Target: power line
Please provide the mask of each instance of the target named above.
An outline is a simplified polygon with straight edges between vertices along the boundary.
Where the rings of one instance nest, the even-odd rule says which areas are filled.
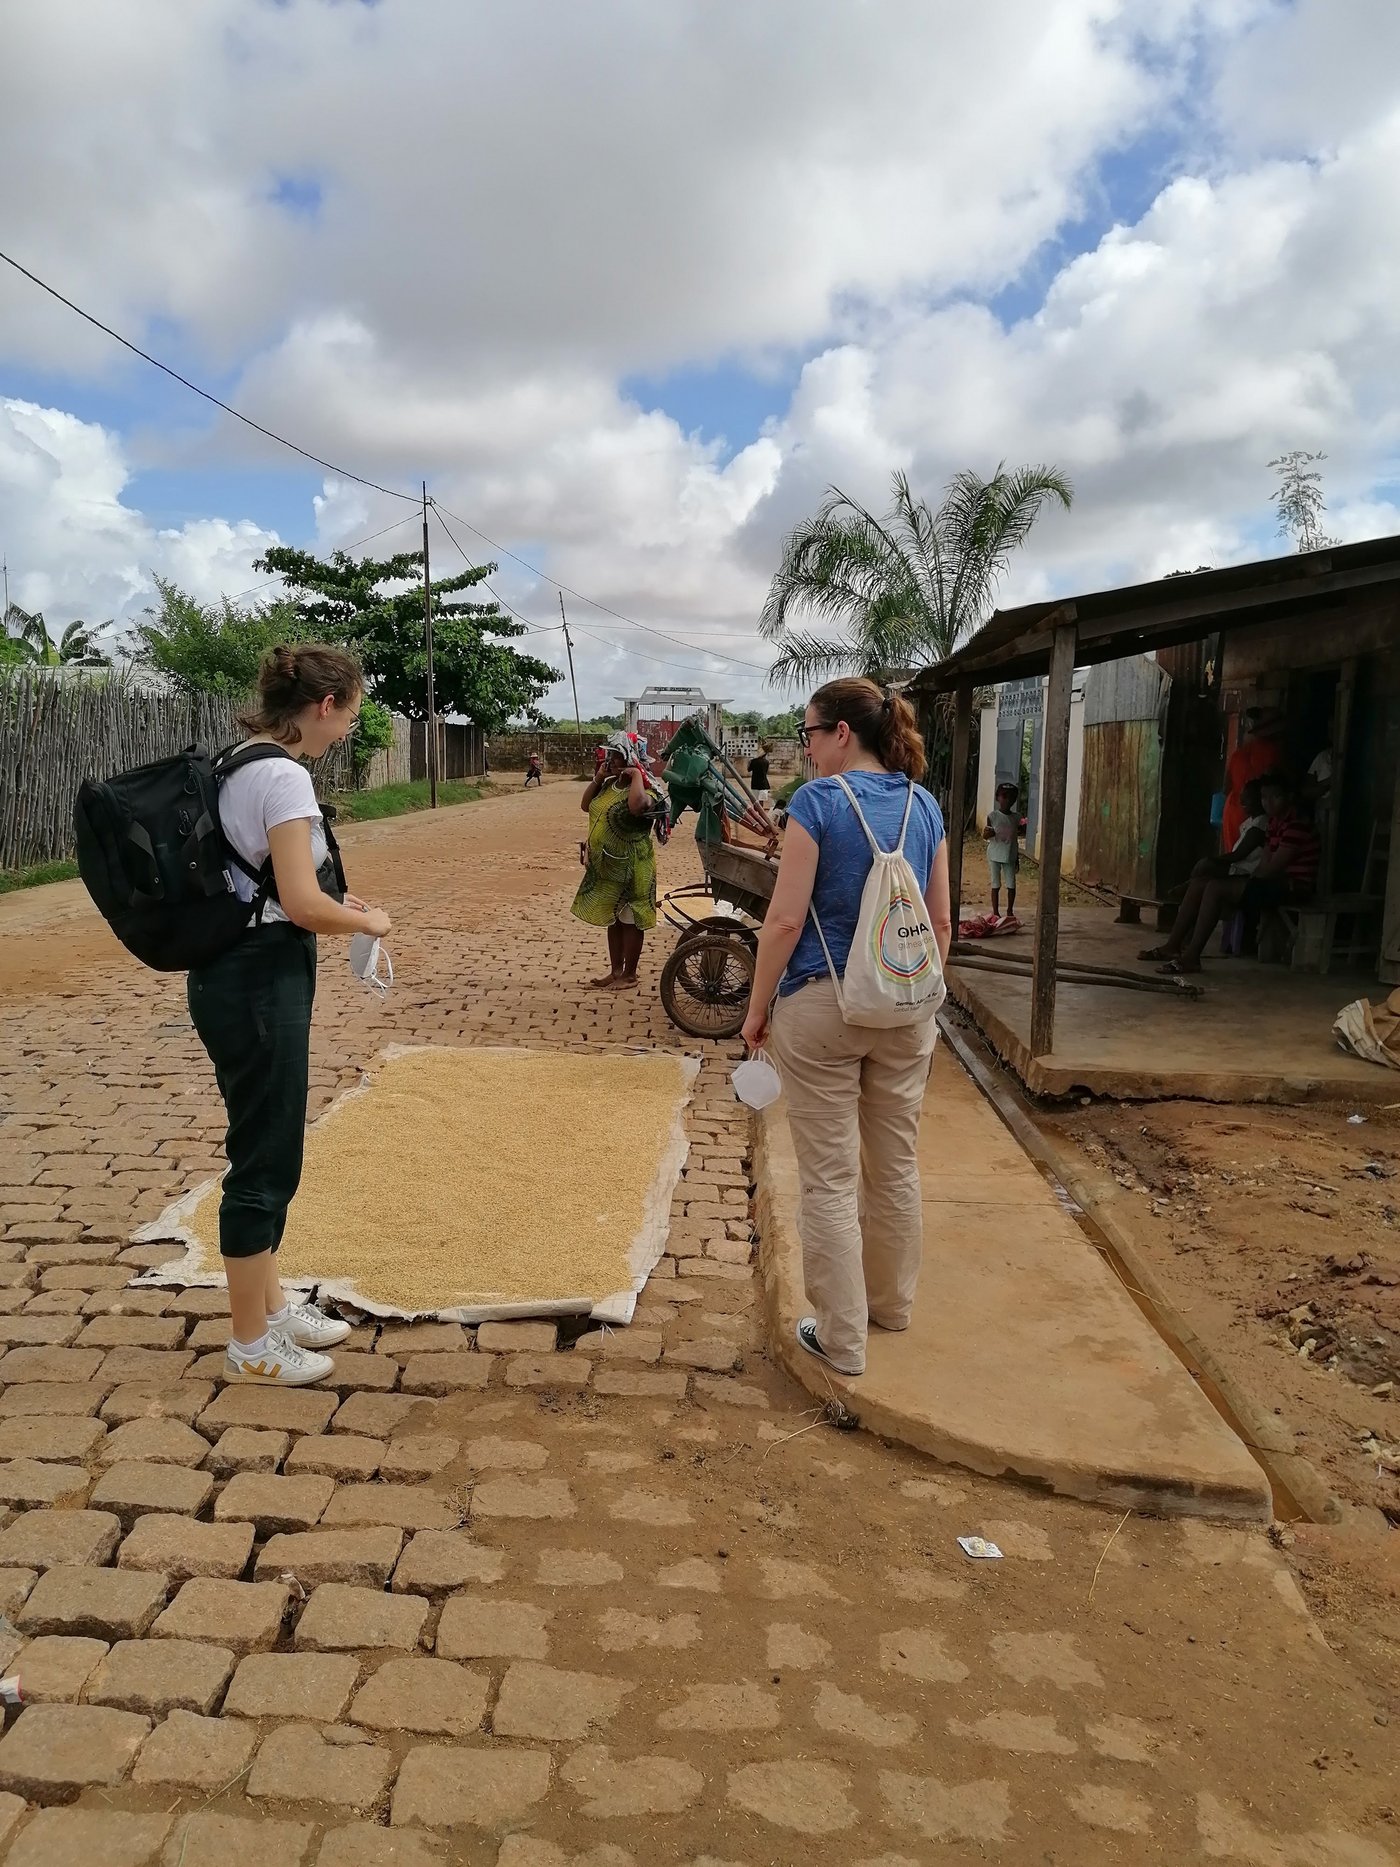
[[[570,586],[564,584],[491,538],[468,520],[434,501],[436,505],[497,552],[519,564],[540,580],[604,613],[612,616],[627,625],[697,653],[767,674],[771,671],[767,665],[754,663],[697,644],[642,623]]]
[[[0,260],[76,315],[161,372],[254,431],[341,478],[419,507],[423,496],[387,487],[314,453],[246,415],[156,357],[70,299],[1,249]],[[491,538],[462,516],[445,508],[454,519],[497,552],[522,566],[537,578],[626,625],[715,660],[769,674],[769,668],[680,638],[641,622],[561,582]],[[492,590],[496,601],[524,622],[517,611]],[[451,541],[467,563],[471,563],[455,539]],[[260,585],[240,594],[249,594],[268,585]]]
[[[358,483],[378,492],[419,505],[421,498],[376,483],[313,453],[244,414],[149,353],[62,294],[7,253],[0,251],[0,259],[88,323],[104,333],[145,361],[248,427],[340,477]]]
[[[704,671],[695,664],[683,665],[642,653],[620,642],[611,641],[575,622],[577,633],[599,644],[657,665],[693,674]],[[511,605],[483,578],[483,585],[499,603],[526,626],[526,632],[530,634],[564,633],[567,639],[567,626],[563,623],[550,627],[531,624],[526,616]],[[437,515],[444,532],[464,562],[470,566],[472,562],[448,526],[436,501],[430,499],[430,504]]]
[[[348,553],[401,528],[415,519],[417,515],[411,514],[378,532],[336,548]],[[225,599],[230,602],[235,602],[258,591],[268,588],[282,580],[280,574],[257,585],[229,596]]]
[[[693,675],[702,674],[706,671],[697,664],[682,664],[639,651],[627,644],[601,636],[581,625],[575,623],[574,628],[579,635],[618,652],[654,665]]]
[[[487,579],[481,578],[482,586],[502,608],[506,610],[524,625],[527,633],[551,633],[560,632],[562,625],[547,627],[535,625],[521,612],[516,609],[493,588]],[[429,503],[447,537],[468,568],[477,568],[447,526],[436,501],[430,498]]]

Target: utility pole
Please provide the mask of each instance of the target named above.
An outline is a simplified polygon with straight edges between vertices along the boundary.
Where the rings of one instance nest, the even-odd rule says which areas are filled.
[[[429,552],[428,511],[428,498],[425,480],[423,486],[423,549],[424,617],[427,688],[427,767],[430,807],[436,810],[438,803],[438,749],[434,675],[434,652]]]
[[[572,650],[572,645],[561,591],[559,595],[559,602],[568,658],[570,677],[576,716],[576,724],[581,756],[583,749],[583,738]]]

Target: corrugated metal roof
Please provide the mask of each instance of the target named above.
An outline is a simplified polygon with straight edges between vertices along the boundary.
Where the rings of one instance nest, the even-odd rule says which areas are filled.
[[[1077,632],[1076,663],[1084,666],[1195,639],[1218,630],[1235,630],[1274,621],[1309,607],[1320,610],[1344,605],[1352,594],[1400,581],[1400,536],[1391,536],[1306,554],[1295,554],[1071,597],[1052,599],[997,612],[956,654],[921,675],[914,686],[944,691],[966,681],[1003,680],[1046,670],[1054,631],[1060,623],[1074,622]],[[1400,615],[1397,611],[1396,636],[1400,642]]]

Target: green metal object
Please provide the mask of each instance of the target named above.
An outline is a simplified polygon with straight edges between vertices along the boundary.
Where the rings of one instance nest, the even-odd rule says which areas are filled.
[[[687,808],[698,812],[697,841],[711,843],[722,842],[721,811],[727,807],[731,814],[742,814],[743,804],[724,779],[725,757],[697,719],[687,720],[679,727],[668,747],[662,772],[672,801],[673,821],[678,821]]]

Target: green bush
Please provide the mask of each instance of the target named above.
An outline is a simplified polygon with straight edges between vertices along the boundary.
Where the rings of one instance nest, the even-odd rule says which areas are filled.
[[[394,722],[392,712],[380,702],[367,697],[363,700],[356,730],[350,746],[356,782],[362,781],[376,752],[389,749],[394,744]]]

